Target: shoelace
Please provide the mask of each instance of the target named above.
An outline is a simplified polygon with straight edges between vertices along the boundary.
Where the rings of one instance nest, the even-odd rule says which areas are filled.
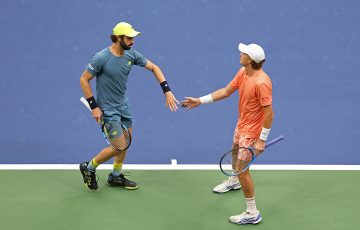
[[[247,214],[250,214],[248,212],[244,212],[239,216],[241,217],[239,222],[241,223],[245,223],[244,224],[248,222],[248,221],[246,217]]]
[[[131,174],[131,173],[127,171],[128,172],[125,172],[119,175],[121,176],[117,177],[116,178],[117,181],[121,181],[125,184],[129,183],[131,181],[124,177],[126,176],[130,176]]]
[[[256,219],[256,216],[253,216],[249,213],[251,212],[246,212],[248,211],[242,213],[242,214],[244,218],[243,220],[250,221],[252,221]]]
[[[125,179],[125,176],[130,176],[131,174],[131,173],[127,171],[123,173],[122,173],[118,176],[113,176],[113,179],[115,183],[125,183],[129,181],[126,177]]]
[[[128,182],[128,178],[127,180],[126,178],[122,176],[117,176],[119,177],[114,177],[114,179],[113,179],[115,183],[122,184],[126,184]]]
[[[232,184],[233,182],[230,176],[229,178],[223,181],[223,183]]]

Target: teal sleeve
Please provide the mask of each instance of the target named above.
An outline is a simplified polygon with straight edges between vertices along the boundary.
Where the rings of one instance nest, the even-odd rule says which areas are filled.
[[[98,54],[93,55],[93,56],[90,61],[87,67],[87,71],[91,73],[91,74],[95,76],[99,74],[101,72],[102,68],[103,59],[101,55],[97,53]]]
[[[137,66],[145,67],[148,61],[142,54],[135,50],[134,51],[135,58],[134,61],[134,65],[139,65]]]

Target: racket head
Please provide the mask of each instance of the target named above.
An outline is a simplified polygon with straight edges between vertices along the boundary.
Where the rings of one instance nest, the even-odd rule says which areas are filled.
[[[105,138],[108,143],[114,150],[119,151],[124,151],[128,149],[130,147],[132,139],[130,131],[122,124],[121,125],[121,121],[113,120],[106,120],[103,118],[101,118],[100,123],[103,134]]]
[[[254,153],[252,148],[248,147],[241,147],[233,149],[232,149],[223,154],[223,155],[220,159],[219,166],[220,164],[220,169],[225,175],[230,176],[236,176],[242,173],[248,169],[254,161],[256,157]]]

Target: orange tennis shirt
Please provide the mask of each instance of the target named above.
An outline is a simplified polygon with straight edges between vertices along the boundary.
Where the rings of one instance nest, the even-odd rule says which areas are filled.
[[[272,84],[270,79],[268,75],[263,71],[261,75],[253,76],[249,77],[246,72],[244,67],[242,67],[235,76],[233,80],[230,82],[231,86],[238,90],[239,96],[239,100],[238,104],[239,116],[238,120],[237,125],[238,130],[241,135],[246,135],[247,138],[258,138],[260,135],[264,118],[264,113],[262,107],[267,106],[272,104]]]

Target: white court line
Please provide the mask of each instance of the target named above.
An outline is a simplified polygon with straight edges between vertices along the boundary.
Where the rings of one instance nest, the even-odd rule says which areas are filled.
[[[177,162],[173,161],[172,164],[124,164],[123,167],[124,170],[219,170],[219,165],[215,164],[177,164]],[[342,170],[346,171],[351,170],[360,170],[360,165],[257,165],[255,164],[250,167],[251,170]],[[79,169],[79,164],[0,164],[0,170],[75,170]],[[103,164],[98,167],[98,169],[102,169],[111,170],[113,166],[112,164]],[[226,169],[230,169],[230,165],[227,166]]]

